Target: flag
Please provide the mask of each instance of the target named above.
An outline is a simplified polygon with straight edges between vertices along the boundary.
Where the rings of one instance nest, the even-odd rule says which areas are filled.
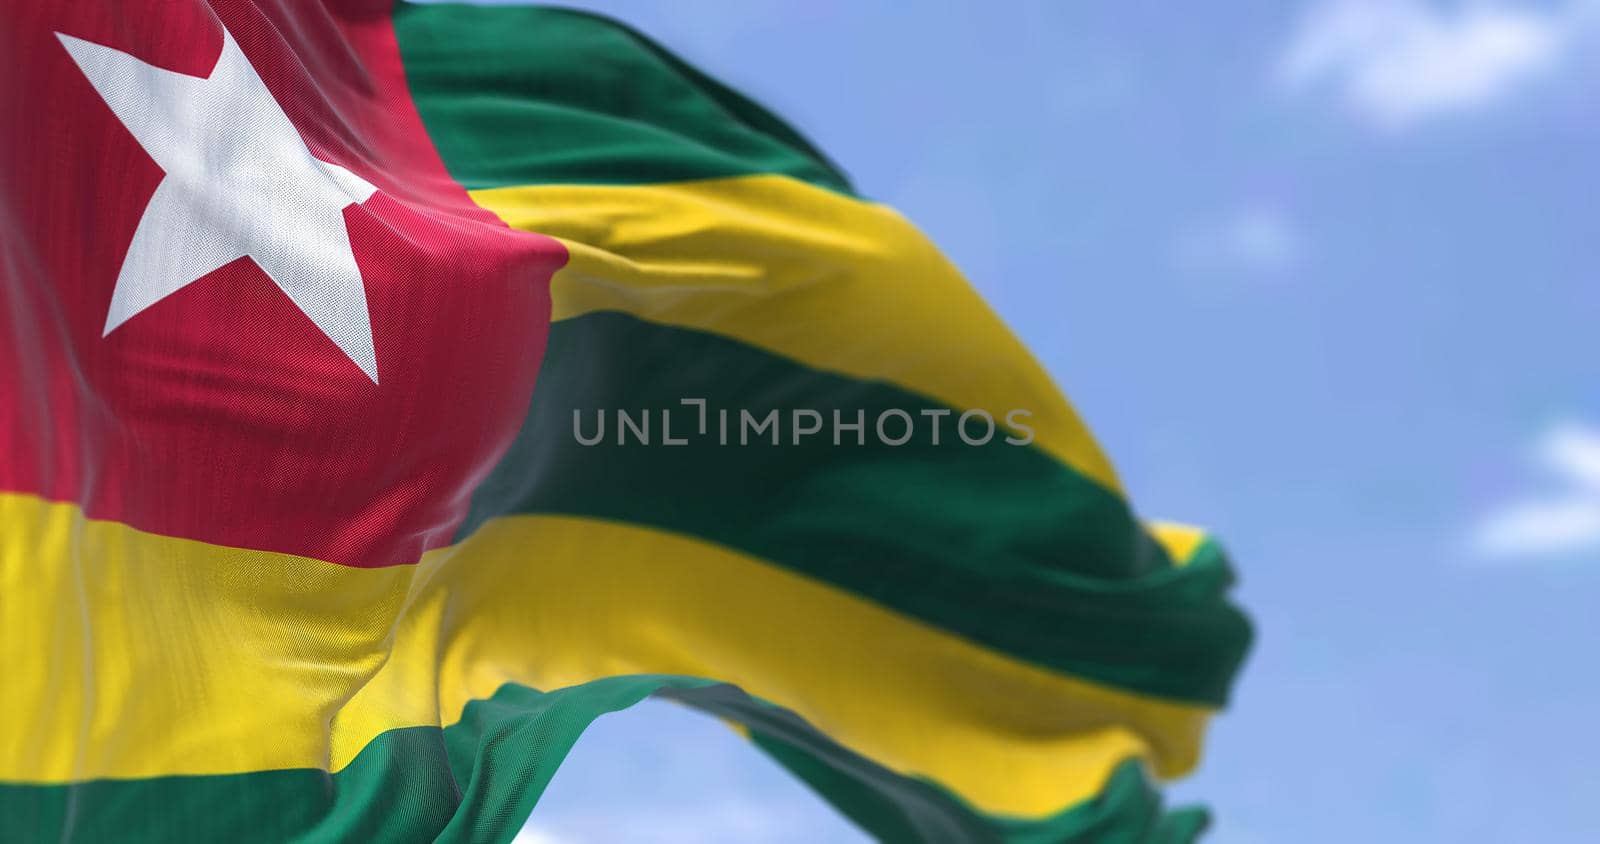
[[[724,718],[870,833],[887,841],[1191,841],[1206,823],[1203,811],[1163,809],[1155,784],[1193,769],[1208,718],[1224,705],[1251,636],[1224,552],[1200,529],[1139,520],[1107,459],[1048,376],[938,251],[899,214],[858,194],[842,170],[784,122],[620,23],[570,10],[328,0],[172,0],[103,4],[2,0],[0,112],[0,840],[509,841],[587,724],[654,694]]]

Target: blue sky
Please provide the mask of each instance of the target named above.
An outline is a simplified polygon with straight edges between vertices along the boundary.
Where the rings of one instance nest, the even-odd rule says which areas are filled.
[[[866,195],[898,206],[938,242],[1045,363],[1102,439],[1143,513],[1211,525],[1233,552],[1261,636],[1230,711],[1217,722],[1204,767],[1170,794],[1217,810],[1213,842],[1600,841],[1600,683],[1594,654],[1600,643],[1600,284],[1600,5],[1588,3],[1231,2],[1184,15],[1171,2],[978,3],[804,2],[581,2],[577,3],[621,17],[785,115],[843,164]],[[858,840],[850,829],[718,723],[660,703],[604,719],[581,742],[532,819],[529,842]]]

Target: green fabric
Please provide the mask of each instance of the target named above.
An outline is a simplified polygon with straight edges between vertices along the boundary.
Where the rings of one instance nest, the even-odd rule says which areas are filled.
[[[684,64],[644,36],[619,23],[578,11],[522,6],[417,5],[401,2],[394,9],[394,24],[409,87],[424,124],[451,177],[469,189],[540,184],[639,184],[763,173],[787,175],[834,191],[851,192],[847,177],[793,129],[751,101]]]
[[[682,700],[728,720],[746,725],[754,742],[878,840],[888,842],[995,842],[999,844],[1182,844],[1196,840],[1208,824],[1208,814],[1200,808],[1166,812],[1141,763],[1131,759],[1117,768],[1099,796],[1046,819],[1026,820],[984,815],[935,783],[897,774],[827,739],[791,712],[745,695],[729,686],[715,686],[684,693],[669,688],[659,694]]]
[[[985,447],[968,446],[957,435],[955,414],[945,417],[939,445],[932,444],[932,422],[919,413],[939,406],[885,382],[859,380],[815,370],[749,345],[700,331],[651,323],[621,313],[597,312],[554,323],[528,418],[509,451],[478,490],[458,540],[492,517],[508,513],[570,514],[646,525],[711,541],[825,582],[1032,663],[1129,690],[1176,700],[1222,705],[1250,638],[1248,622],[1225,596],[1233,578],[1226,558],[1215,549],[1176,569],[1119,497],[1034,447],[1008,445],[999,432]],[[905,409],[917,422],[916,437],[902,446],[884,445],[871,428],[881,409]],[[783,426],[778,446],[768,438],[737,446],[739,409],[760,417],[777,408]],[[674,438],[697,431],[698,409],[679,405],[680,398],[704,398],[709,410],[708,433],[680,446],[661,445],[661,411],[670,409]],[[618,444],[615,410],[649,411],[652,445]],[[824,416],[824,432],[791,445],[788,412],[795,408],[815,409]],[[868,426],[865,446],[848,436],[836,447],[831,436],[834,409],[848,422],[861,410]],[[583,446],[573,434],[575,409],[586,437],[596,432],[596,411],[606,410],[606,437],[599,445]],[[730,444],[718,445],[718,408],[731,410]]]
[[[180,841],[252,842],[333,841],[432,842],[451,820],[458,794],[438,728],[421,727],[391,730],[372,742],[347,768],[335,775],[312,769],[277,770],[228,775],[178,776],[128,780],[100,780],[62,785],[0,784],[0,842],[115,842],[133,844]]]
[[[573,744],[595,717],[630,706],[667,684],[687,691],[710,684],[708,680],[640,675],[609,678],[544,694],[516,685],[503,686],[491,699],[469,702],[461,721],[446,728],[416,727],[390,730],[377,737],[339,773],[301,769],[204,776],[177,776],[131,780],[101,780],[65,785],[0,784],[0,842],[159,842],[182,841],[262,842],[508,842],[516,835]]]
[[[729,686],[721,685],[692,690],[665,689],[657,694],[685,701],[696,707],[747,727],[754,742],[871,835],[883,842],[995,842],[999,844],[1182,844],[1196,840],[1209,821],[1203,809],[1165,811],[1140,762],[1131,759],[1117,768],[1099,796],[1048,818],[1029,820],[999,817],[979,812],[936,783],[899,775],[829,740],[791,712],[750,697]]]
[[[1048,819],[1027,821],[984,815],[935,785],[895,773],[833,742],[789,711],[751,698],[734,688],[684,676],[636,675],[610,678],[546,693],[508,683],[489,699],[469,702],[461,721],[446,728],[422,727],[394,729],[379,736],[339,773],[302,769],[222,775],[96,781],[66,785],[0,784],[0,841],[114,842],[215,841],[239,842],[509,842],[515,837],[571,747],[594,719],[658,693],[746,727],[757,744],[878,838],[890,842],[950,842],[1172,844],[1194,840],[1205,820],[1193,811],[1165,814],[1136,762],[1119,769],[1101,796]]]

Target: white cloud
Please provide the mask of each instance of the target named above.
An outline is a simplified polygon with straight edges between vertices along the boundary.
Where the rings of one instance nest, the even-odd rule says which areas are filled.
[[[1566,424],[1553,429],[1542,438],[1537,449],[1538,462],[1552,474],[1562,478],[1565,488],[1553,494],[1544,494],[1511,503],[1481,523],[1473,536],[1474,547],[1484,556],[1502,558],[1564,555],[1600,551],[1600,430],[1574,424]]]
[[[1399,129],[1430,117],[1484,107],[1501,100],[1520,85],[1551,69],[1566,56],[1581,30],[1593,20],[1588,3],[1576,0],[1560,8],[1481,2],[1443,6],[1418,0],[1323,0],[1312,8],[1282,59],[1279,74],[1292,91],[1329,88],[1350,108],[1384,128]]]
[[[1552,430],[1543,441],[1540,450],[1540,461],[1555,473],[1565,475],[1570,481],[1594,490],[1600,490],[1600,431],[1569,423]]]
[[[1212,223],[1194,228],[1179,239],[1177,253],[1179,261],[1189,269],[1208,272],[1246,272],[1254,274],[1275,274],[1290,269],[1297,261],[1301,251],[1301,239],[1296,228],[1282,212],[1272,208],[1251,207],[1238,210]]]
[[[521,829],[511,844],[562,844],[561,839],[530,824]]]

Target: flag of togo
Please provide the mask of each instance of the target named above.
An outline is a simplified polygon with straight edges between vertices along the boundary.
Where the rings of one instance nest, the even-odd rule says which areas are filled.
[[[1251,633],[1225,595],[1233,577],[1221,550],[1200,530],[1138,520],[1106,459],[1048,377],[937,251],[900,215],[857,194],[842,171],[781,120],[622,25],[577,11],[334,0],[148,0],[113,4],[0,0],[0,451],[0,840],[509,841],[587,723],[654,694],[726,719],[872,834],[889,841],[1190,841],[1205,815],[1162,810],[1152,783],[1193,768],[1208,715],[1223,705]]]

